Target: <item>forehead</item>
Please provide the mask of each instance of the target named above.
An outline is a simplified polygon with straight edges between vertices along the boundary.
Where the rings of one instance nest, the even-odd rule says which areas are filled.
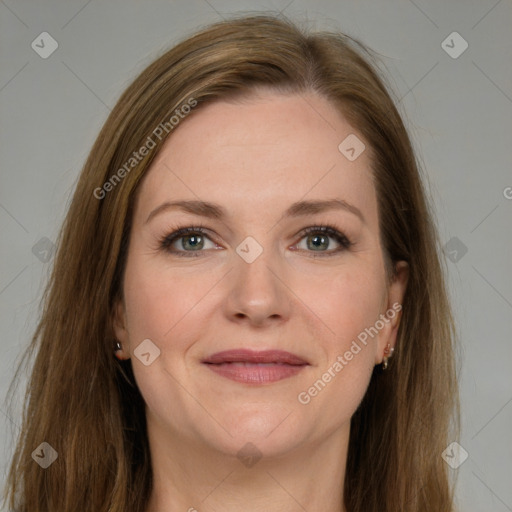
[[[278,211],[301,199],[322,199],[339,198],[355,204],[370,217],[376,216],[376,201],[371,172],[368,146],[354,161],[350,161],[337,147],[349,136],[362,137],[330,102],[316,95],[283,94],[268,92],[234,101],[217,101],[197,109],[178,125],[156,157],[142,183],[137,203],[137,210],[147,211],[160,203],[174,199],[203,199],[222,204],[235,213]]]

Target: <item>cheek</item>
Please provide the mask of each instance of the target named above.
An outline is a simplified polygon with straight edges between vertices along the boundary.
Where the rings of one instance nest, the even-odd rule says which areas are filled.
[[[172,328],[173,314],[177,305],[176,294],[170,293],[169,285],[155,274],[146,271],[139,266],[133,265],[132,268],[127,267],[127,277],[124,288],[128,327],[131,342],[135,343],[139,338],[151,338],[160,339],[165,332]]]
[[[299,278],[302,282],[302,291],[299,295],[304,298],[305,304],[311,308],[328,329],[332,343],[337,350],[342,350],[365,329],[373,325],[379,317],[383,294],[385,290],[385,280],[377,261],[370,264],[357,264],[343,266],[336,269],[329,269],[322,272],[311,273],[308,279]]]
[[[351,268],[349,272],[341,274],[334,279],[328,295],[324,300],[330,304],[330,318],[335,334],[335,342],[331,349],[328,366],[336,376],[333,380],[332,393],[343,396],[347,407],[351,410],[355,410],[362,399],[369,383],[374,367],[377,348],[378,333],[372,329],[375,325],[381,312],[382,299],[385,288],[385,277],[379,265],[356,268]]]
[[[377,336],[369,336],[364,330],[374,325],[379,317],[382,293],[382,278],[377,270],[373,271],[368,267],[359,270],[353,267],[326,281],[324,290],[319,291],[309,290],[308,294],[315,312],[320,319],[318,323],[327,325],[330,332],[322,341],[325,356],[311,378],[301,390],[299,401],[308,413],[322,418],[327,429],[334,429],[350,420],[365,394],[374,368],[377,345]]]
[[[192,382],[192,370],[186,355],[187,351],[205,332],[202,322],[207,318],[208,297],[204,296],[213,285],[210,277],[194,278],[194,272],[164,271],[161,264],[157,265],[144,256],[133,251],[127,265],[125,274],[124,291],[129,342],[133,368],[136,382],[151,414],[169,427],[169,419],[182,415],[184,410],[193,407],[187,394],[182,392],[181,382]],[[139,361],[134,352],[144,339],[150,339],[160,350],[160,355],[147,367]],[[174,428],[184,428],[181,422],[173,422]]]
[[[201,300],[210,286],[209,279],[199,279],[192,273],[186,276],[182,271],[179,275],[175,272],[165,272],[161,265],[157,265],[142,256],[134,254],[132,259],[127,262],[124,290],[129,337],[132,348],[143,339],[149,338],[162,348],[172,339],[174,349],[187,343],[187,338],[192,336],[192,332],[196,317],[201,308]]]

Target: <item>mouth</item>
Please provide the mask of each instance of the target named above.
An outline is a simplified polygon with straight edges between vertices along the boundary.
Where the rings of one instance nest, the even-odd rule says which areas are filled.
[[[216,353],[201,362],[209,368],[219,375],[237,382],[260,385],[279,381],[296,375],[309,365],[307,361],[294,354],[279,350],[255,351],[244,349],[237,349]]]

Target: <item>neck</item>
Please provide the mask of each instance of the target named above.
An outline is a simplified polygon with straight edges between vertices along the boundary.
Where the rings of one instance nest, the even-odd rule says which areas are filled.
[[[236,512],[241,511],[290,512],[300,510],[321,510],[325,512],[346,512],[343,503],[343,487],[348,444],[349,425],[314,443],[307,444],[279,456],[259,456],[257,449],[247,445],[240,451],[241,455],[223,453],[206,444],[201,445],[195,440],[164,431],[159,425],[148,421],[148,431],[152,462],[153,486],[147,512],[207,512],[211,511]]]

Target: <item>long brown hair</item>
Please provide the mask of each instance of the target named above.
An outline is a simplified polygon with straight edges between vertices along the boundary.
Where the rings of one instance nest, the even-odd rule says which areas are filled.
[[[259,86],[297,94],[313,91],[328,99],[364,137],[372,151],[372,172],[377,192],[381,234],[385,255],[391,263],[402,259],[409,263],[409,277],[395,354],[385,372],[376,366],[366,395],[352,419],[344,494],[347,512],[448,512],[453,510],[453,488],[441,453],[458,432],[459,410],[454,347],[455,331],[445,284],[439,240],[413,148],[397,108],[370,51],[358,41],[340,33],[307,33],[288,21],[265,15],[230,19],[210,26],[169,50],[147,67],[122,95],[104,125],[83,168],[59,240],[53,270],[44,296],[42,316],[25,357],[36,354],[25,398],[22,428],[10,470],[5,496],[12,510],[19,512],[77,511],[144,512],[151,489],[152,474],[146,430],[143,399],[134,382],[130,361],[120,363],[113,356],[112,310],[120,295],[134,200],[138,184],[173,128],[170,118],[185,105],[200,105],[236,94],[248,94]],[[58,459],[44,471],[30,455],[44,440],[58,452]],[[150,135],[155,145],[139,162],[130,162],[134,151],[147,144]],[[167,122],[160,138],[153,133],[162,122]]]

